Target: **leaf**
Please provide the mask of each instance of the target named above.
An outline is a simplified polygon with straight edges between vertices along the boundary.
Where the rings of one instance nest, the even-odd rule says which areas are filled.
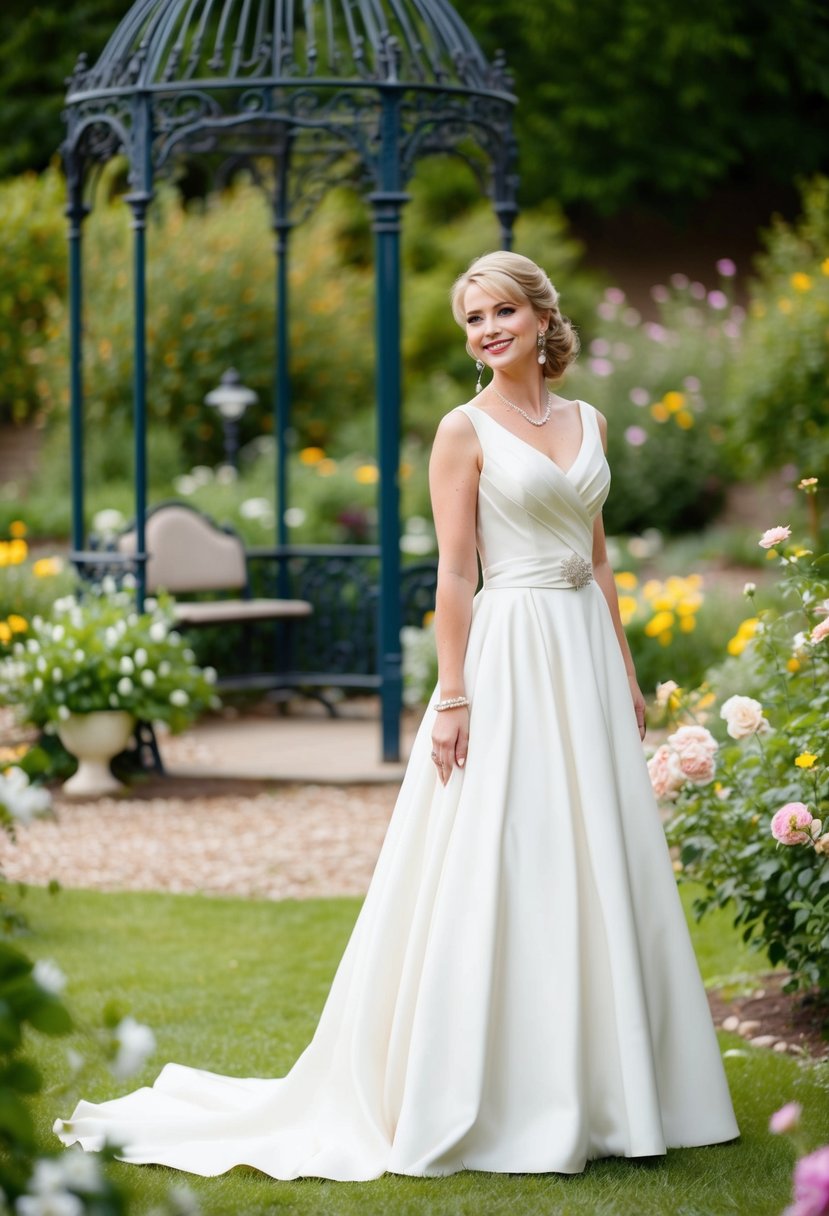
[[[0,1072],[0,1086],[4,1086],[22,1093],[34,1094],[40,1091],[42,1084],[42,1076],[38,1069],[28,1061],[24,1059],[11,1060]]]
[[[43,1000],[37,1003],[28,1014],[28,1020],[34,1028],[48,1035],[61,1036],[70,1032],[73,1027],[72,1019],[67,1009],[57,998],[46,996]]]
[[[6,1088],[0,1088],[0,1131],[5,1132],[7,1140],[11,1141],[15,1146],[32,1152],[35,1146],[33,1122],[29,1110],[21,1098],[11,1090]]]

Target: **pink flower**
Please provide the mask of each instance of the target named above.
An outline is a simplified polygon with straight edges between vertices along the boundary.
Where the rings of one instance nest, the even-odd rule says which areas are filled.
[[[804,803],[795,802],[786,804],[773,815],[771,822],[771,833],[777,841],[786,845],[794,845],[806,843],[812,839],[812,828],[813,818],[811,813]]]
[[[679,758],[676,752],[666,744],[662,744],[648,762],[647,766],[655,796],[661,799],[671,799],[675,797],[685,777],[679,766]]]
[[[670,276],[670,283],[678,291],[687,289],[689,285],[689,279],[685,274],[679,273],[675,273]]]
[[[589,348],[590,354],[597,357],[602,357],[606,356],[610,353],[611,347],[609,342],[602,338],[598,338],[591,341]]]
[[[802,1106],[797,1102],[792,1101],[787,1103],[772,1115],[769,1124],[769,1131],[774,1134],[786,1134],[798,1126],[802,1112]]]
[[[708,303],[710,307],[716,310],[725,310],[728,306],[728,299],[722,291],[715,290],[708,293]]]
[[[829,636],[829,616],[827,616],[813,628],[810,634],[810,642],[817,643],[823,640]]]
[[[802,1158],[796,1163],[794,1173],[794,1195],[795,1203],[785,1210],[784,1216],[829,1216],[829,1144]]]
[[[786,540],[791,536],[791,529],[787,526],[776,526],[765,531],[758,542],[759,546],[764,548],[769,549]]]
[[[610,360],[603,358],[592,358],[589,362],[590,369],[593,374],[602,377],[611,376],[614,370],[614,365]]]
[[[656,285],[651,288],[651,296],[653,300],[659,303],[666,303],[670,297],[668,291],[664,285]]]
[[[732,277],[736,274],[737,268],[735,264],[731,259],[724,258],[716,261],[716,268],[719,274],[724,277]]]
[[[677,753],[680,771],[686,779],[696,784],[708,784],[713,780],[715,773],[714,755],[719,744],[705,727],[692,725],[680,727],[666,742]]]
[[[701,282],[695,281],[690,284],[689,290],[692,297],[696,299],[701,300],[706,297],[706,288]]]
[[[620,305],[624,303],[626,299],[625,292],[618,288],[613,287],[607,288],[604,294],[607,301],[613,304]]]
[[[654,342],[662,343],[666,341],[668,334],[666,329],[661,325],[654,322],[647,322],[644,327],[647,337]]]
[[[650,403],[651,397],[647,389],[640,387],[635,387],[629,391],[629,397],[632,403],[640,407],[646,406]]]
[[[624,433],[624,437],[629,444],[636,447],[643,445],[647,441],[648,437],[647,433],[642,427],[634,425],[627,428]]]

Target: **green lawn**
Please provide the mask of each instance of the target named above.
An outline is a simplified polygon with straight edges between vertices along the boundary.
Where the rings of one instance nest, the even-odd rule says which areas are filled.
[[[32,930],[25,947],[35,956],[54,958],[71,978],[65,997],[79,1018],[98,1022],[103,1002],[114,998],[157,1031],[158,1055],[129,1088],[150,1082],[166,1059],[242,1076],[284,1074],[311,1036],[332,975],[356,915],[359,903],[351,899],[273,903],[180,896],[62,892],[55,897],[30,887],[23,903]],[[439,1180],[387,1177],[372,1183],[276,1182],[247,1169],[215,1179],[186,1178],[209,1216],[274,1213],[343,1216],[453,1216],[503,1213],[512,1216],[777,1216],[789,1198],[793,1150],[788,1141],[767,1134],[768,1115],[790,1097],[802,1102],[811,1145],[829,1141],[829,1069],[747,1048],[744,1056],[725,1060],[742,1134],[739,1144],[675,1151],[653,1162],[600,1161],[578,1177],[465,1174]],[[721,916],[692,927],[704,977],[722,977],[759,970],[764,960],[745,949]],[[66,1046],[87,1052],[87,1042],[79,1035],[70,1040],[32,1039],[32,1049],[52,1087],[36,1106],[44,1145],[54,1145],[49,1129],[55,1116],[70,1114],[76,1095],[56,1092],[67,1080]],[[170,1183],[186,1177],[163,1168],[118,1166],[116,1175],[134,1190],[139,1213],[158,1202]],[[82,1082],[83,1096],[96,1101],[124,1090],[97,1062]],[[744,1046],[735,1036],[723,1036],[723,1046]]]

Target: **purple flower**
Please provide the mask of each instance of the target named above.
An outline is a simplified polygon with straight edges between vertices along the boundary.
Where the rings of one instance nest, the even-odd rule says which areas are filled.
[[[687,289],[689,285],[689,279],[685,274],[679,273],[675,273],[670,276],[670,283],[676,290],[681,291]]]
[[[607,289],[604,294],[607,301],[613,304],[620,305],[624,303],[626,298],[625,294],[621,289],[612,287]]]
[[[689,290],[692,297],[696,299],[701,300],[705,298],[707,293],[704,285],[697,281],[695,281],[690,284]]]
[[[602,357],[608,355],[610,351],[610,343],[606,340],[602,338],[596,338],[590,344],[589,349],[591,354],[595,356]]]
[[[719,274],[724,277],[732,277],[736,274],[737,268],[735,264],[731,259],[724,258],[717,261],[716,268]]]
[[[611,321],[615,319],[617,309],[615,304],[605,301],[601,301],[597,307],[597,314],[604,320]]]
[[[648,322],[645,326],[645,331],[648,337],[653,341],[661,343],[665,342],[667,337],[667,330],[662,326],[654,322]]]
[[[728,306],[728,297],[721,291],[715,290],[708,293],[708,302],[710,307],[716,310],[725,310]]]
[[[595,376],[606,377],[612,375],[614,368],[613,363],[609,360],[602,358],[594,358],[589,361],[590,370]]]
[[[795,1203],[785,1210],[784,1216],[829,1216],[829,1144],[802,1158],[796,1163],[794,1173],[794,1193]]]
[[[631,446],[638,447],[643,445],[647,441],[648,436],[645,430],[641,426],[634,425],[627,428],[624,433],[625,439]]]
[[[635,387],[629,391],[629,397],[632,403],[640,407],[645,407],[650,403],[651,397],[647,389],[640,387]]]
[[[658,303],[664,303],[668,301],[670,297],[669,293],[666,287],[662,285],[654,285],[651,289],[650,293],[653,300]]]

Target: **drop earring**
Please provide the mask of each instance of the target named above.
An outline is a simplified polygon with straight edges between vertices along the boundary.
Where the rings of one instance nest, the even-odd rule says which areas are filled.
[[[475,388],[476,395],[481,392],[483,387],[482,382],[482,375],[484,367],[485,366],[482,360],[478,359],[476,361],[477,380]]]
[[[547,358],[545,347],[546,345],[546,331],[539,331],[537,335],[537,348],[538,352],[537,361],[540,366],[546,364]]]

